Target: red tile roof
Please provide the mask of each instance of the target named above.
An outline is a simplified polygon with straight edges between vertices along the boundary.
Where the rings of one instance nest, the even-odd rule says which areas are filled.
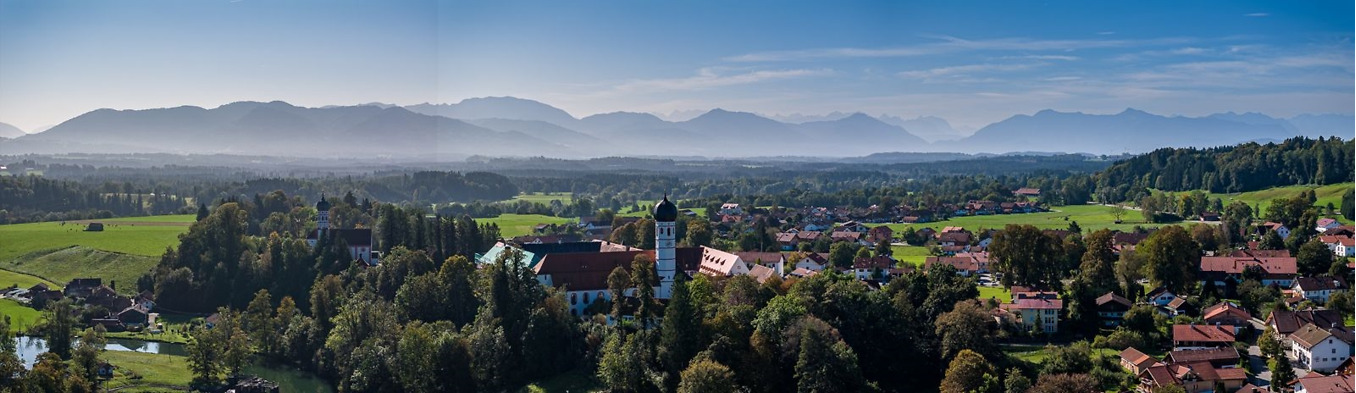
[[[1230,274],[1241,274],[1248,268],[1256,266],[1262,268],[1266,273],[1276,275],[1292,275],[1297,273],[1297,265],[1296,258],[1290,257],[1229,257],[1201,257],[1200,270],[1204,272],[1220,272]]]
[[[1232,325],[1207,325],[1185,324],[1176,324],[1172,326],[1172,337],[1175,342],[1214,343],[1231,343],[1235,341],[1234,330]]]

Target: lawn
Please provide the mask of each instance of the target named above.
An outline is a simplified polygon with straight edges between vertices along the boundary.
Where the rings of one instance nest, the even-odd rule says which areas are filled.
[[[550,393],[583,392],[601,391],[602,390],[593,376],[588,374],[581,367],[566,373],[561,374],[546,380],[530,384],[519,390],[519,393]]]
[[[192,379],[192,375],[188,368],[186,357],[169,355],[121,351],[105,351],[100,354],[101,358],[114,365],[116,371],[113,379],[105,383],[103,387],[111,390],[143,392],[154,391],[185,391]]]
[[[507,238],[532,234],[535,226],[539,224],[561,224],[578,221],[574,218],[566,218],[532,214],[504,214],[493,218],[479,218],[475,220],[480,223],[494,223],[499,227],[502,237]]]
[[[996,298],[1001,303],[1006,303],[1011,302],[1012,295],[1010,291],[1002,286],[994,287],[978,286],[979,294],[979,299],[985,299]]]
[[[1044,229],[1066,229],[1070,222],[1077,222],[1085,232],[1105,228],[1127,231],[1136,226],[1158,226],[1164,224],[1153,224],[1145,222],[1138,211],[1127,210],[1120,224],[1116,224],[1111,207],[1096,205],[1072,205],[1052,207],[1050,212],[998,215],[954,217],[948,220],[917,224],[905,224],[897,223],[887,224],[897,235],[910,226],[916,229],[928,227],[939,231],[946,226],[959,226],[976,232],[982,229],[1001,229],[1008,224],[1028,224]],[[866,224],[871,227],[879,224]]]
[[[186,232],[195,217],[191,215],[135,217],[96,220],[105,224],[104,232],[84,232],[86,221],[54,222],[0,225],[0,269],[29,274],[57,283],[63,283],[78,277],[99,277],[108,282],[122,282],[118,289],[126,294],[134,291],[136,279],[153,267],[166,248],[177,245],[179,234]],[[0,281],[9,281],[9,276],[0,274]]]
[[[1045,345],[1004,345],[1001,350],[1014,358],[1037,365],[1040,365],[1047,356]],[[1120,351],[1104,348],[1093,348],[1093,353],[1102,356],[1117,356]]]
[[[551,193],[526,193],[516,196],[507,202],[515,202],[520,200],[535,203],[548,204],[553,200],[558,200],[565,205],[573,202],[572,193],[568,192],[555,192]]]
[[[59,284],[28,274],[5,270],[0,270],[0,288],[5,288],[13,286],[21,288],[29,288],[39,283],[44,283],[51,287],[62,287]]]
[[[1260,207],[1263,213],[1273,199],[1282,198],[1290,198],[1304,191],[1314,189],[1317,199],[1314,206],[1326,207],[1330,203],[1335,207],[1340,207],[1343,193],[1348,192],[1353,188],[1354,182],[1341,183],[1323,186],[1302,185],[1270,188],[1268,189],[1249,192],[1228,194],[1216,193],[1208,193],[1209,198],[1219,198],[1226,205],[1233,201],[1242,201],[1256,208]],[[1345,223],[1351,222],[1342,218],[1338,219]]]
[[[23,332],[33,326],[41,319],[42,313],[27,306],[10,299],[0,299],[0,314],[10,318],[11,327],[10,328],[11,332]]]
[[[920,267],[925,263],[925,259],[931,255],[927,247],[917,246],[910,246],[892,245],[891,248],[893,257],[897,260]]]

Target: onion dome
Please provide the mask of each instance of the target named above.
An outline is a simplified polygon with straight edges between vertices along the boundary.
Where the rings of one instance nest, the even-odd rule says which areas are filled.
[[[331,208],[331,204],[326,200],[323,195],[320,201],[316,205],[316,210],[319,212],[328,212]]]
[[[655,220],[662,222],[675,222],[678,216],[678,207],[668,199],[666,194],[665,197],[655,206],[653,214]]]

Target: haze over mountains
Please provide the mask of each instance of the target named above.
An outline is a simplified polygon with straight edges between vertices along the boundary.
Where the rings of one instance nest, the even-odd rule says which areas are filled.
[[[1017,115],[987,126],[968,136],[938,117],[905,118],[837,112],[822,116],[790,115],[761,116],[751,113],[714,109],[684,121],[668,121],[649,113],[617,112],[577,118],[564,111],[540,102],[509,97],[473,98],[454,104],[422,104],[403,107],[376,103],[352,106],[300,107],[283,102],[238,102],[211,109],[190,106],[143,110],[97,110],[76,117],[40,133],[30,135],[0,122],[0,138],[0,153],[164,153],[227,154],[368,159],[457,160],[470,156],[542,156],[567,158],[613,156],[672,156],[751,157],[792,156],[851,157],[883,152],[952,152],[969,153],[1058,152],[1104,154],[1137,153],[1164,147],[1229,145],[1249,141],[1267,142],[1300,135],[1353,137],[1352,115],[1302,115],[1283,120],[1256,113],[1227,113],[1198,117],[1166,117],[1132,109],[1109,115],[1043,111],[1030,115]]]

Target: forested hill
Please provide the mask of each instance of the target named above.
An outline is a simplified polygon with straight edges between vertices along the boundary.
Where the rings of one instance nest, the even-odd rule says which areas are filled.
[[[1328,184],[1353,181],[1353,142],[1339,139],[1312,139],[1297,137],[1278,143],[1258,144],[1252,142],[1240,145],[1204,149],[1190,148],[1165,148],[1117,162],[1097,176],[1097,194],[1109,202],[1135,200],[1148,190],[1178,191],[1202,189],[1212,192],[1245,192],[1280,186],[1303,184]]]

